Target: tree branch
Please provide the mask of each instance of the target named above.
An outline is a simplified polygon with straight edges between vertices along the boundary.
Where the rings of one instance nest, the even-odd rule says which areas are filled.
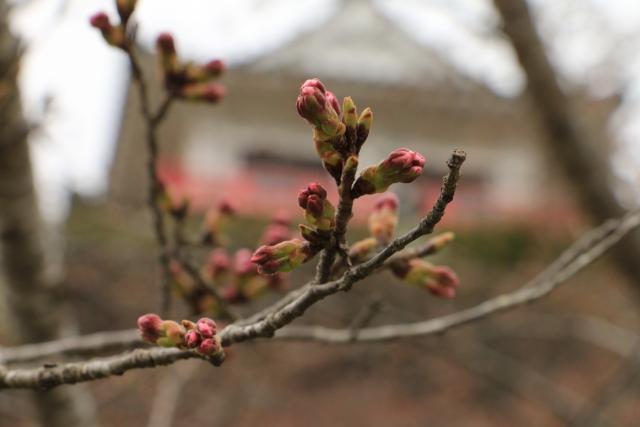
[[[640,210],[634,210],[618,220],[609,221],[597,229],[605,228],[611,230],[589,248],[584,248],[583,238],[579,240],[561,255],[574,254],[573,259],[553,276],[534,285],[535,279],[516,291],[498,296],[471,308],[448,315],[420,322],[403,325],[391,325],[359,329],[354,337],[353,329],[333,329],[315,326],[290,327],[279,331],[274,338],[285,340],[314,341],[337,344],[357,342],[377,342],[439,334],[455,328],[537,300],[549,294],[565,281],[598,258],[630,231],[640,226]],[[52,368],[10,369],[0,367],[0,388],[29,388],[50,387],[65,383],[91,380],[123,373],[128,370],[170,364],[183,359],[202,357],[189,351],[155,348],[146,350],[140,349],[133,352],[107,359],[67,364]],[[291,303],[260,320],[248,325],[232,324],[220,332],[222,342],[226,346],[253,338],[271,336],[277,330],[301,315],[308,306],[329,295],[344,289],[349,280],[348,272],[339,280],[322,285],[309,286]],[[375,256],[368,268],[375,264]],[[53,347],[56,343],[42,344]],[[594,233],[587,233],[588,237]]]

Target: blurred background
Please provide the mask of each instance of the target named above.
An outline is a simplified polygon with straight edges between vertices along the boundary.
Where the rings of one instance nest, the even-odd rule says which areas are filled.
[[[524,284],[605,213],[638,206],[640,199],[640,4],[635,0],[531,0],[526,2],[567,104],[567,118],[581,138],[590,173],[605,185],[615,207],[589,205],[581,195],[595,178],[580,175],[559,151],[564,150],[545,121],[544,102],[534,100],[526,89],[532,70],[521,67],[506,20],[504,1],[474,0],[140,0],[135,16],[139,54],[154,103],[159,103],[164,93],[153,44],[160,31],[174,34],[180,59],[202,62],[219,57],[228,67],[221,81],[228,94],[218,106],[177,102],[161,126],[159,174],[172,188],[190,198],[196,218],[221,200],[232,199],[241,215],[231,224],[232,248],[255,248],[266,223],[280,212],[302,221],[295,194],[312,180],[331,188],[331,181],[317,159],[308,127],[293,107],[301,82],[316,76],[340,98],[351,95],[359,108],[372,107],[375,125],[361,155],[361,165],[375,164],[396,147],[408,147],[428,158],[424,174],[413,184],[394,187],[401,200],[401,231],[409,229],[436,199],[450,152],[457,147],[469,153],[457,194],[439,230],[454,230],[458,239],[433,261],[454,267],[462,280],[458,297],[451,301],[438,300],[383,273],[313,308],[299,323],[346,327],[362,309],[374,303],[381,309],[371,325],[415,321],[453,312]],[[436,337],[375,345],[330,346],[310,343],[254,342],[233,347],[223,369],[209,369],[194,361],[167,368],[139,371],[87,385],[87,405],[101,425],[150,426],[188,425],[487,426],[639,425],[640,421],[640,382],[633,378],[640,368],[638,299],[640,282],[628,244],[626,256],[606,256],[546,300]],[[117,17],[112,0],[27,0],[12,2],[9,25],[23,45],[19,81],[40,211],[46,225],[47,253],[74,322],[67,330],[78,333],[131,328],[140,314],[156,309],[156,253],[146,201],[144,125],[125,54],[108,46],[87,20],[100,9]],[[28,392],[0,393],[0,426],[37,425]],[[350,241],[363,237],[371,200],[358,200]],[[314,273],[310,265],[289,275],[291,288],[303,283]],[[247,315],[279,297],[273,294],[239,309]],[[185,316],[186,307],[177,306],[176,317]],[[6,330],[0,344],[13,343]]]

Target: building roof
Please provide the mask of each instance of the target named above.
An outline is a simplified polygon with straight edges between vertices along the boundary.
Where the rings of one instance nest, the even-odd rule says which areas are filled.
[[[291,42],[272,52],[266,54],[240,68],[251,73],[272,73],[307,76],[312,75],[333,80],[355,81],[367,84],[380,84],[397,86],[430,87],[445,85],[454,87],[459,90],[485,87],[472,81],[464,76],[446,60],[433,50],[420,44],[377,9],[371,0],[344,0],[336,9],[335,15],[322,25],[296,38]]]

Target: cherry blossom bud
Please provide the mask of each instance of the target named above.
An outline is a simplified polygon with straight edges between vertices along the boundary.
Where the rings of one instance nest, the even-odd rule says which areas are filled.
[[[196,82],[204,82],[219,77],[225,69],[224,64],[221,60],[215,59],[203,65],[195,65],[190,63],[185,66],[185,81],[193,83]]]
[[[423,252],[423,256],[431,255],[437,253],[454,240],[455,234],[451,232],[445,232],[430,239],[427,244],[425,249]]]
[[[298,197],[299,206],[305,209],[305,219],[312,225],[316,227],[320,230],[331,230],[335,225],[335,209],[331,203],[327,200],[327,192],[322,186],[317,183],[312,183],[305,189],[300,191]]]
[[[165,79],[165,84],[169,87],[180,86],[181,77],[179,77],[180,73],[180,67],[177,56],[174,39],[172,35],[168,33],[161,33],[156,40],[156,47],[160,59],[160,63]]]
[[[108,44],[115,47],[126,48],[127,42],[124,29],[121,25],[113,26],[111,23],[107,14],[103,12],[99,12],[90,18],[90,24],[101,31],[103,37]]]
[[[182,345],[184,341],[185,329],[181,325],[174,321],[169,320],[165,320],[161,322],[160,329],[160,338],[157,339],[156,343],[161,346],[166,347],[178,347]]]
[[[123,24],[125,26],[134,11],[136,6],[137,0],[117,0],[116,2],[117,10]]]
[[[424,260],[415,258],[410,260],[394,263],[391,267],[392,272],[407,283],[427,289],[434,295],[444,298],[453,298],[456,292],[455,291],[459,284],[459,279],[455,272],[450,268],[445,266],[435,266]]]
[[[371,128],[373,118],[373,114],[371,108],[366,108],[361,114],[358,119],[357,123],[356,152],[359,152],[362,146],[367,139]]]
[[[298,239],[285,241],[272,246],[262,246],[258,248],[251,258],[251,262],[258,264],[258,271],[263,274],[273,274],[277,272],[287,272],[292,270],[310,259],[314,254],[308,242]]]
[[[340,106],[336,97],[332,92],[328,91],[327,90],[325,95],[327,102],[337,115],[340,116],[341,112],[341,110]]]
[[[386,193],[378,199],[370,216],[368,222],[370,234],[377,239],[377,241],[383,244],[389,243],[395,234],[398,221],[397,211],[398,209],[398,199],[396,195],[392,193]]]
[[[201,338],[199,334],[194,330],[190,330],[185,334],[184,341],[185,345],[189,348],[195,348],[199,346],[201,342]]]
[[[213,338],[207,338],[203,339],[198,348],[198,352],[206,356],[211,356],[218,352],[219,346],[217,340]]]
[[[140,332],[143,339],[148,342],[155,344],[160,337],[162,320],[159,316],[155,314],[150,313],[139,317],[137,321],[138,328]]]
[[[355,131],[358,123],[358,119],[356,106],[351,97],[346,96],[343,100],[343,121],[347,127],[347,128],[352,129]]]
[[[175,91],[175,95],[181,99],[193,101],[204,101],[212,103],[217,103],[223,98],[226,92],[224,87],[215,83],[192,83],[183,85]]]
[[[372,194],[386,191],[390,185],[398,182],[409,183],[415,180],[422,172],[425,162],[424,157],[420,154],[404,148],[400,148],[395,150],[383,161],[377,165],[366,168],[361,174],[355,183],[353,189],[353,197],[359,197],[366,194]]]
[[[296,102],[296,107],[299,115],[308,121],[315,129],[314,138],[325,141],[343,135],[345,131],[345,126],[339,118],[340,108],[336,98],[332,93],[327,91],[322,83],[317,79],[311,79],[304,82],[300,89],[300,93]]]
[[[196,326],[197,330],[202,337],[209,338],[213,337],[217,331],[217,325],[212,319],[208,318],[202,318],[198,320]]]
[[[359,261],[364,259],[378,246],[378,242],[376,238],[370,237],[356,242],[350,246],[349,251],[349,256],[352,261]]]

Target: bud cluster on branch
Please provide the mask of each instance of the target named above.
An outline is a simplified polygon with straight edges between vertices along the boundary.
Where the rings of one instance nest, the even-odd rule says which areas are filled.
[[[218,333],[216,322],[209,318],[201,318],[195,323],[188,320],[184,320],[180,323],[170,320],[163,320],[158,315],[150,313],[139,317],[138,322],[138,328],[143,339],[147,342],[164,347],[173,347],[181,349],[190,349],[204,356],[210,357],[217,356],[224,353],[220,338],[217,334]]]

